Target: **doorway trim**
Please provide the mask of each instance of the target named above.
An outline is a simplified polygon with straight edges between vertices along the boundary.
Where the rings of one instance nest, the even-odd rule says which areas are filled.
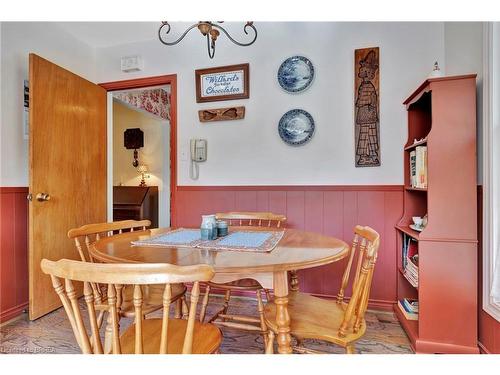
[[[177,74],[164,75],[117,81],[101,83],[97,84],[104,88],[108,93],[114,91],[164,85],[170,85],[171,92],[170,113],[170,224],[172,227],[176,226],[176,204],[177,182]]]

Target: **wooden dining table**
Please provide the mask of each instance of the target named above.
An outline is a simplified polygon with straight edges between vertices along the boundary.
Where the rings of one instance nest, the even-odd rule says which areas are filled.
[[[283,236],[273,250],[265,253],[257,252],[208,250],[192,247],[180,247],[136,246],[130,242],[141,240],[168,232],[174,228],[161,228],[142,231],[124,233],[98,240],[90,248],[90,252],[93,258],[99,261],[109,263],[166,263],[184,266],[200,264],[209,264],[215,269],[215,275],[212,281],[216,283],[225,283],[245,278],[250,278],[256,280],[266,289],[273,289],[276,308],[276,321],[278,326],[277,341],[279,353],[292,353],[290,330],[290,318],[287,307],[289,290],[288,279],[288,271],[305,269],[333,263],[347,256],[349,247],[345,242],[336,238],[316,233],[293,229],[286,229]],[[229,231],[244,230],[267,231],[282,229],[255,227],[231,227]]]

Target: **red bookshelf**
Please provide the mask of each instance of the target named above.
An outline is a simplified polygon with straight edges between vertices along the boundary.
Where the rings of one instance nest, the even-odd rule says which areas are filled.
[[[398,260],[397,287],[398,299],[415,298],[419,301],[419,321],[407,320],[396,304],[394,310],[409,338],[414,350],[420,353],[478,353],[477,340],[477,235],[476,118],[476,74],[428,79],[404,102],[408,113],[408,140],[403,148],[405,184],[404,197],[404,214],[396,226],[398,234]],[[422,145],[427,145],[427,188],[415,188],[410,185],[410,152]],[[402,252],[404,243],[409,241],[408,236],[417,242],[418,262],[418,287],[414,287],[405,274]],[[420,233],[410,228],[413,215],[422,217],[428,214],[428,224]]]

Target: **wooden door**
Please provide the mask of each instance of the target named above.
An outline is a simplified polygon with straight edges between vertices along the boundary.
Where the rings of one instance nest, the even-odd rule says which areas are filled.
[[[52,287],[50,277],[41,272],[40,263],[43,258],[54,260],[63,258],[72,259],[79,259],[74,245],[67,237],[67,232],[70,228],[89,223],[106,221],[106,179],[107,175],[106,152],[106,90],[34,54],[30,54],[29,64],[30,94],[29,172],[31,201],[29,205],[29,314],[31,321],[59,307],[60,301]]]

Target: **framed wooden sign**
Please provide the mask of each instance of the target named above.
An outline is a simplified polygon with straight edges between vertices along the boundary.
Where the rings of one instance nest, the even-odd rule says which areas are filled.
[[[227,100],[244,99],[249,98],[249,63],[242,64],[203,69],[199,69],[195,71],[196,90],[196,99],[197,103],[204,102],[220,101]]]

